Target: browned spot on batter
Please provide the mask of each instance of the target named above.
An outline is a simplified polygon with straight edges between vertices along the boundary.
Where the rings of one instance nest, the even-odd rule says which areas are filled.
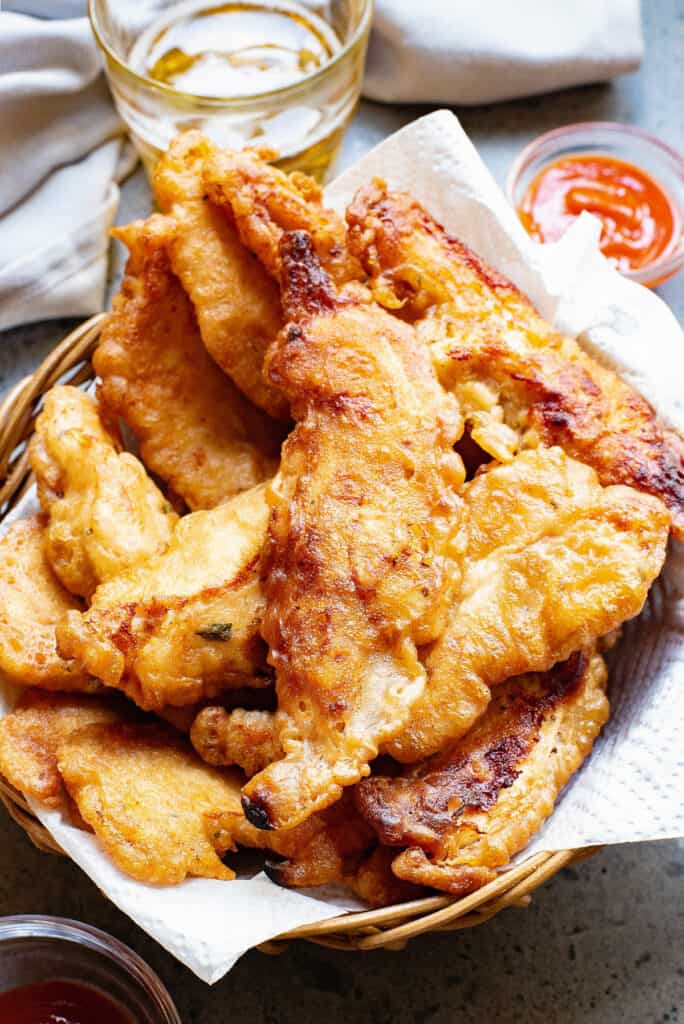
[[[496,729],[491,729],[471,743],[461,741],[454,750],[442,752],[421,765],[408,777],[393,778],[374,776],[357,785],[357,805],[363,816],[375,828],[382,843],[393,846],[419,845],[425,849],[437,848],[442,837],[466,808],[488,810],[494,805],[502,789],[510,787],[519,775],[518,766],[537,740],[541,724],[548,711],[569,696],[580,683],[586,667],[586,658],[578,652],[542,676],[539,692],[531,693],[520,689],[511,691],[508,706],[498,718]]]

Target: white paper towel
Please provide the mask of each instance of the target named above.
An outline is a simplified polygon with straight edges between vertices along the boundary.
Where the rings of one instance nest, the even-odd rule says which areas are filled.
[[[443,110],[419,120],[387,140],[329,187],[326,198],[341,209],[359,184],[379,173],[395,188],[408,189],[449,229],[528,294],[545,316],[573,334],[644,393],[667,422],[684,429],[684,410],[678,388],[684,378],[684,340],[676,320],[655,294],[622,278],[596,250],[597,222],[587,216],[557,245],[541,247],[529,239],[453,115]],[[526,852],[684,836],[684,759],[681,752],[680,723],[684,706],[684,553],[674,545],[662,576],[654,586],[643,616],[628,626],[613,659],[611,690],[612,716],[591,757],[567,789],[548,824]],[[221,978],[247,948],[287,930],[354,908],[355,902],[342,894],[284,891],[264,877],[227,883],[196,878],[174,888],[154,888],[123,877],[100,850],[94,837],[69,826],[58,813],[31,806],[59,843],[115,904],[209,984]],[[0,715],[13,707],[15,689],[0,686]],[[34,497],[30,497],[16,514],[29,514]]]

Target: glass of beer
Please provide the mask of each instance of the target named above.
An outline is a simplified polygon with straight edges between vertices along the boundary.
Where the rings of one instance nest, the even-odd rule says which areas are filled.
[[[220,145],[232,147],[265,146],[278,152],[280,166],[309,173],[321,180],[337,151],[360,97],[373,0],[249,0],[224,4],[203,0],[89,0],[89,13],[94,34],[104,54],[106,70],[114,100],[149,173],[176,133],[191,128],[201,129]]]

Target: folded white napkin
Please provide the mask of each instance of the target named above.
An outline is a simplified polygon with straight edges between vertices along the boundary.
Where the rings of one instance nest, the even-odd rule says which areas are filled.
[[[123,127],[111,103],[87,19],[45,20],[14,12],[23,5],[15,1],[13,11],[0,11],[0,274],[0,329],[48,317],[91,314],[102,308],[107,271],[108,233],[116,212],[119,194],[116,182],[132,166],[131,147],[124,145]],[[26,9],[59,13],[59,3],[28,3]]]
[[[638,67],[643,50],[638,0],[427,0],[375,0],[375,14],[364,91],[369,98],[389,102],[424,102],[454,105],[489,103],[607,79]]]

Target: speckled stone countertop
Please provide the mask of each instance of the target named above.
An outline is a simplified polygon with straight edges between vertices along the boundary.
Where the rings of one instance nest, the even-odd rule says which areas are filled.
[[[424,936],[400,953],[339,953],[298,942],[276,959],[254,952],[245,956],[227,978],[209,990],[106,901],[73,864],[35,851],[21,830],[1,811],[0,914],[49,913],[74,917],[106,929],[136,949],[162,976],[178,1005],[184,1024],[303,1024],[310,1021],[370,1024],[495,1024],[520,1021],[529,1024],[651,1024],[684,1020],[684,849],[678,841],[610,848],[582,865],[565,870],[535,895],[530,909],[508,911],[480,928],[460,933]],[[516,153],[540,132],[578,120],[618,120],[642,126],[684,151],[684,0],[645,0],[643,5],[647,52],[641,70],[610,85],[593,86],[508,104],[457,110],[462,123],[501,184]],[[0,338],[0,393],[35,366],[72,325],[71,321],[55,321],[12,330]],[[364,102],[345,142],[339,163],[341,168],[393,131],[428,108],[393,108]],[[141,170],[124,185],[119,220],[147,214],[151,198]],[[660,288],[660,293],[684,323],[684,274]],[[113,261],[112,278],[116,281],[121,267],[119,253]]]

